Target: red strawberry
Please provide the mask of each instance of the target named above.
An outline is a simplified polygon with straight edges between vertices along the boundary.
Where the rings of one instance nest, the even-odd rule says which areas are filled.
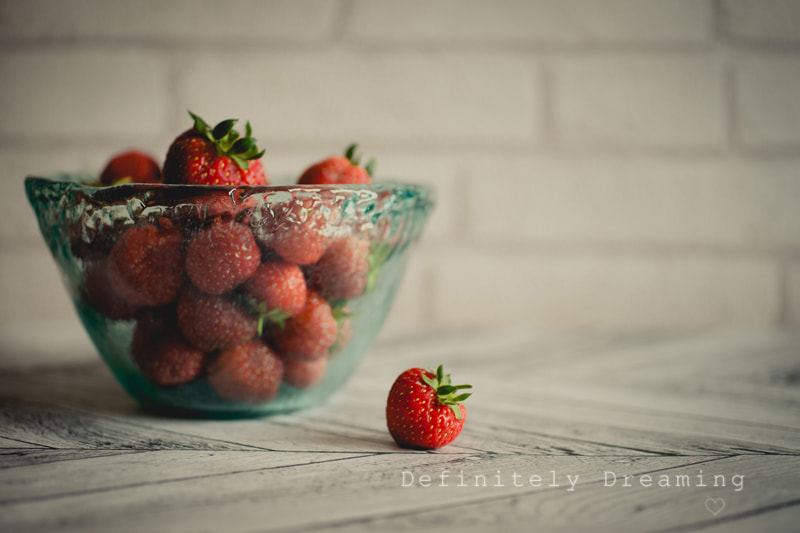
[[[179,294],[176,313],[178,325],[185,338],[194,346],[207,352],[248,341],[256,336],[258,328],[258,319],[227,295],[210,295],[190,287]]]
[[[162,306],[170,303],[175,299],[183,280],[184,264],[184,254],[181,248],[183,237],[180,228],[174,226],[169,219],[162,218],[156,223],[146,223],[132,227],[123,233],[110,252],[107,274],[108,282],[116,293],[136,306]]]
[[[138,307],[119,295],[108,282],[108,257],[106,256],[94,262],[89,263],[86,269],[86,278],[81,290],[83,298],[97,311],[112,320],[128,320],[134,318]]]
[[[147,351],[138,351],[132,354],[137,364],[148,381],[160,386],[176,386],[190,383],[199,377],[205,365],[206,355],[203,351],[189,345],[180,335],[172,331],[152,340]]]
[[[307,293],[305,277],[299,266],[279,259],[269,260],[260,265],[255,273],[243,286],[243,293],[265,307],[264,311],[278,320],[287,318],[299,312],[305,304]]]
[[[366,288],[370,269],[370,242],[352,235],[332,242],[319,260],[308,268],[309,283],[317,288],[330,300],[346,300],[360,296]]]
[[[136,324],[133,333],[130,349],[131,354],[134,359],[140,358],[144,354],[152,350],[155,341],[169,331],[176,331],[175,322],[174,307],[168,307],[143,309],[136,317]]]
[[[256,340],[251,342],[229,347],[221,351],[211,362],[208,367],[207,374],[208,380],[211,386],[220,397],[233,402],[256,403],[269,401],[275,397],[279,389],[283,375],[283,362],[264,342]]]
[[[276,325],[271,328],[271,333],[274,343],[280,354],[286,357],[311,360],[326,356],[336,339],[338,326],[329,304],[319,293],[313,290],[308,290],[306,301],[301,311],[287,320],[282,327]]]
[[[321,357],[310,361],[305,360],[288,358],[284,360],[284,371],[283,380],[284,382],[297,388],[307,388],[321,382],[325,375],[329,360],[329,357]]]
[[[441,364],[435,373],[419,368],[411,368],[400,374],[392,386],[388,396],[386,414],[389,432],[399,446],[417,449],[429,449],[442,447],[450,443],[461,433],[466,417],[466,408],[462,403],[471,393],[459,394],[459,390],[472,387],[468,385],[451,386],[449,374],[444,374]]]
[[[162,183],[161,171],[157,162],[149,155],[140,151],[132,150],[115,155],[110,159],[100,176],[100,183],[105,186],[122,183]]]
[[[261,245],[272,249],[286,261],[300,265],[306,265],[314,263],[319,260],[326,248],[329,240],[328,236],[329,224],[320,208],[312,198],[296,197],[289,201],[276,203],[271,206],[266,218],[256,231],[257,239]]]
[[[311,264],[319,260],[327,247],[327,238],[313,223],[282,226],[275,232],[270,240],[270,245],[272,249],[287,261],[302,265]]]
[[[233,128],[237,120],[233,119],[225,120],[216,125],[213,129],[199,117],[189,112],[194,121],[194,126],[177,137],[169,147],[164,164],[163,176],[165,183],[215,185],[267,185],[268,181],[260,160],[265,151],[258,151],[248,121],[245,136],[241,137]]]
[[[314,184],[318,185],[339,184],[370,184],[375,160],[370,160],[365,167],[359,166],[359,161],[355,158],[356,144],[352,144],[346,150],[344,156],[333,156],[317,163],[305,170],[298,180],[298,184]]]
[[[189,241],[186,252],[186,272],[196,287],[210,294],[225,294],[252,276],[258,267],[261,259],[261,252],[251,230],[246,226],[237,222],[227,221],[217,218],[213,224],[201,230]]]

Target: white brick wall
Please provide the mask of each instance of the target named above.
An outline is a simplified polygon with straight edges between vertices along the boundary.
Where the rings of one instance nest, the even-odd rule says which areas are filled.
[[[576,57],[556,58],[552,70],[552,98],[555,134],[558,141],[571,145],[619,146],[637,148],[663,147],[668,148],[717,148],[723,145],[727,136],[723,67],[719,59],[707,54],[635,54],[630,55],[608,54]]]
[[[33,320],[77,321],[43,246],[22,189],[23,176],[65,170],[98,171],[113,152],[138,146],[162,158],[171,139],[189,125],[188,108],[213,121],[233,117],[250,120],[266,152],[265,165],[272,176],[293,176],[307,164],[356,140],[378,161],[378,176],[429,183],[438,189],[439,202],[383,335],[391,336],[413,330],[521,323],[537,327],[592,327],[634,331],[726,327],[757,328],[800,327],[800,19],[800,0],[407,0],[212,1],[0,0],[0,175],[9,192],[0,197],[0,317],[5,324]]]
[[[736,137],[744,146],[764,149],[795,148],[800,147],[800,86],[800,58],[796,53],[771,56],[763,54],[743,56],[737,63],[735,84],[736,118]],[[800,26],[800,14],[798,12],[797,25]]]

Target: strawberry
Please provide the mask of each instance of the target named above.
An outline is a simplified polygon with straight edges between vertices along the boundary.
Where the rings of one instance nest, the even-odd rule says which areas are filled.
[[[270,247],[285,260],[300,265],[309,265],[319,260],[327,246],[327,239],[314,222],[303,224],[295,224],[282,226],[270,237]]]
[[[272,320],[281,321],[299,312],[305,304],[307,293],[305,277],[299,266],[278,258],[273,260],[268,260],[260,265],[255,273],[242,287],[243,293],[259,305],[264,307],[263,312]]]
[[[195,286],[210,294],[225,294],[252,276],[260,264],[261,252],[251,230],[245,225],[217,217],[211,225],[198,231],[189,241],[186,251],[186,272]]]
[[[108,282],[108,256],[104,256],[97,261],[89,262],[86,268],[86,277],[81,292],[83,299],[88,303],[98,312],[112,320],[128,320],[134,318],[138,307],[119,295]]]
[[[180,292],[178,297],[176,314],[178,326],[186,339],[194,346],[207,352],[242,343],[248,341],[257,335],[258,319],[252,315],[232,298],[227,295],[211,295],[190,287]]]
[[[279,202],[272,205],[265,220],[256,231],[256,237],[262,246],[272,249],[286,261],[300,265],[309,265],[319,260],[328,245],[328,237],[329,225],[322,211],[314,203],[313,199],[304,197],[295,197],[291,201]]]
[[[329,185],[334,184],[370,184],[375,163],[372,159],[363,167],[359,166],[359,161],[355,156],[357,145],[352,143],[345,151],[344,156],[333,156],[314,164],[305,170],[298,179],[297,184]]]
[[[101,173],[99,180],[101,185],[106,186],[124,183],[162,183],[162,177],[160,167],[156,161],[149,155],[140,151],[135,150],[131,150],[116,155],[111,158]]]
[[[208,220],[217,217],[225,217],[229,219],[236,219],[237,221],[244,222],[248,215],[250,210],[258,208],[260,200],[258,196],[242,196],[242,189],[235,189],[228,191],[214,191],[191,199],[190,202],[194,206],[194,210],[186,213],[200,220]]]
[[[131,227],[122,234],[110,252],[107,273],[108,282],[116,293],[134,305],[145,306],[161,306],[171,303],[176,297],[183,280],[184,264],[184,254],[181,247],[183,239],[182,231],[166,218],[161,218],[155,223],[147,222]]]
[[[146,350],[138,351],[131,354],[147,380],[159,386],[176,386],[190,383],[199,377],[204,369],[206,358],[205,352],[188,344],[180,335],[170,331],[153,339]]]
[[[288,358],[284,359],[284,370],[283,381],[288,384],[301,389],[310,387],[321,382],[325,375],[329,361],[329,357],[321,357],[310,361],[299,359],[294,359]]]
[[[416,449],[432,449],[441,447],[450,443],[461,433],[466,417],[466,408],[462,403],[471,393],[458,393],[463,389],[470,388],[470,385],[451,386],[449,374],[444,374],[441,364],[435,373],[419,368],[411,368],[401,373],[394,382],[388,396],[386,411],[387,423],[390,434],[399,446]]]
[[[310,284],[316,287],[330,300],[346,300],[360,296],[364,291],[367,285],[370,268],[369,256],[370,252],[370,242],[355,236],[348,236],[333,241],[319,260],[308,268],[307,272]]]
[[[170,145],[165,159],[163,173],[164,182],[173,184],[232,185],[267,185],[268,181],[260,160],[265,151],[259,151],[252,136],[249,122],[247,123],[245,136],[241,138],[237,131],[233,129],[236,119],[225,120],[216,125],[213,129],[195,114],[188,112],[194,121],[193,127],[179,135]]]
[[[282,327],[278,325],[273,325],[270,332],[275,345],[279,353],[284,357],[311,360],[326,356],[336,340],[338,326],[330,305],[317,291],[308,290],[306,301],[302,309],[290,318],[286,320]]]
[[[283,376],[283,362],[264,342],[257,340],[229,347],[223,350],[210,362],[207,372],[208,381],[216,393],[222,398],[233,402],[256,403],[269,401],[277,395]]]

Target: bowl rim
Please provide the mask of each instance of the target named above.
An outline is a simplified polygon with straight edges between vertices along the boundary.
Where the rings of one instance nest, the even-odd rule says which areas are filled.
[[[313,185],[303,184],[235,185],[175,184],[155,183],[127,183],[105,186],[98,186],[78,181],[80,179],[94,179],[92,175],[76,172],[67,172],[54,175],[27,175],[25,179],[26,185],[37,183],[42,184],[65,186],[93,194],[102,191],[122,191],[127,190],[141,192],[151,190],[217,191],[224,192],[239,191],[257,193],[266,192],[299,191],[311,192],[320,191],[334,191],[338,190],[355,192],[362,191],[382,192],[389,191],[400,191],[415,192],[430,197],[435,194],[435,188],[429,184],[409,182],[384,180],[367,184],[317,184]]]

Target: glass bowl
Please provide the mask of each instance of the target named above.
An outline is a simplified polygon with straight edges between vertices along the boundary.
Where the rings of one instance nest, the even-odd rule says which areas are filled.
[[[382,327],[400,283],[410,250],[419,238],[434,203],[434,192],[426,186],[398,184],[327,186],[251,186],[247,187],[129,184],[98,188],[79,183],[83,176],[66,174],[49,178],[27,177],[25,191],[36,215],[41,233],[56,263],[80,319],[98,351],[123,388],[147,410],[168,415],[232,418],[286,412],[324,403],[353,373]]]

